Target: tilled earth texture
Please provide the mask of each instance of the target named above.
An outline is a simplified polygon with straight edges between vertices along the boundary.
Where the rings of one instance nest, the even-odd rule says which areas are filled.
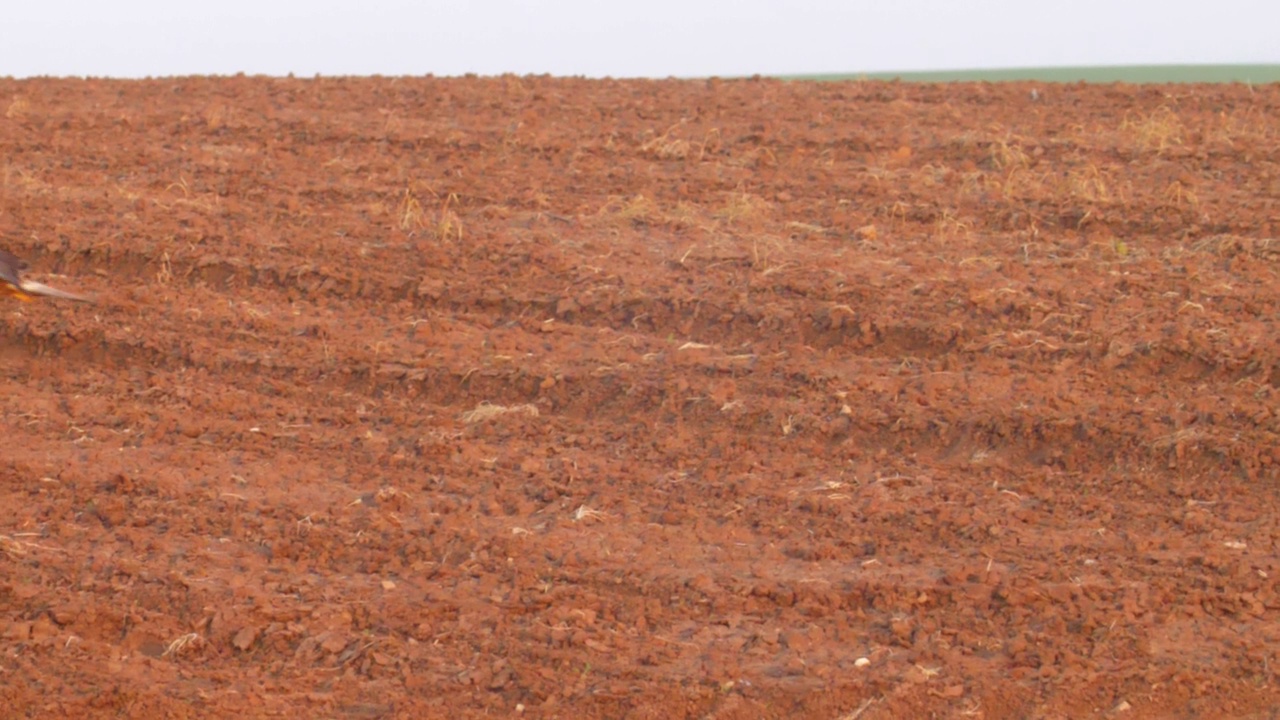
[[[225,79],[0,81],[0,224],[6,248],[31,261],[31,278],[98,298],[94,306],[47,300],[3,305],[0,486],[0,708],[4,717],[1051,718],[1265,717],[1279,701],[1280,390],[1279,87],[578,80],[544,78]]]

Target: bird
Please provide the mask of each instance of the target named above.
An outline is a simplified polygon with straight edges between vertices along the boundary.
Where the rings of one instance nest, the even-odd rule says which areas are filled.
[[[95,302],[91,298],[57,289],[36,281],[22,278],[22,273],[29,268],[29,264],[24,260],[7,251],[0,249],[0,293],[7,296],[14,297],[23,302],[30,302],[37,296],[56,298],[88,303]]]

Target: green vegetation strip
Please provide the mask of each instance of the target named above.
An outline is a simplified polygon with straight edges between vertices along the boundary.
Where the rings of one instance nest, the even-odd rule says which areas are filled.
[[[849,80],[900,80],[906,82],[981,82],[1023,81],[1111,83],[1115,82],[1138,83],[1226,83],[1233,82],[1260,84],[1280,81],[1280,65],[1152,65],[1144,66],[1065,67],[976,70],[792,75],[779,76],[788,80],[844,81]]]

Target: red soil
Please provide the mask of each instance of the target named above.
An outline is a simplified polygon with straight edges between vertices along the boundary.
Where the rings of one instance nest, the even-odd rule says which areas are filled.
[[[862,717],[1264,717],[1277,698],[1280,312],[1278,87],[818,84],[750,80],[630,82],[508,77],[487,79],[0,80],[0,227],[6,248],[31,261],[33,278],[100,297],[95,307],[49,301],[5,305],[1,355],[5,448],[0,464],[0,706],[26,717]]]

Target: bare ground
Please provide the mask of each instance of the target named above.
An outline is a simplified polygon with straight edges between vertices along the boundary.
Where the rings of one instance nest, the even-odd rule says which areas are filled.
[[[263,717],[895,718],[1264,717],[1277,703],[1277,505],[1280,257],[1275,86],[932,85],[742,81],[598,81],[540,78],[235,79],[0,81],[0,232],[42,281],[99,296],[99,305],[6,305],[0,359],[5,448],[0,465],[0,705],[24,717]]]

